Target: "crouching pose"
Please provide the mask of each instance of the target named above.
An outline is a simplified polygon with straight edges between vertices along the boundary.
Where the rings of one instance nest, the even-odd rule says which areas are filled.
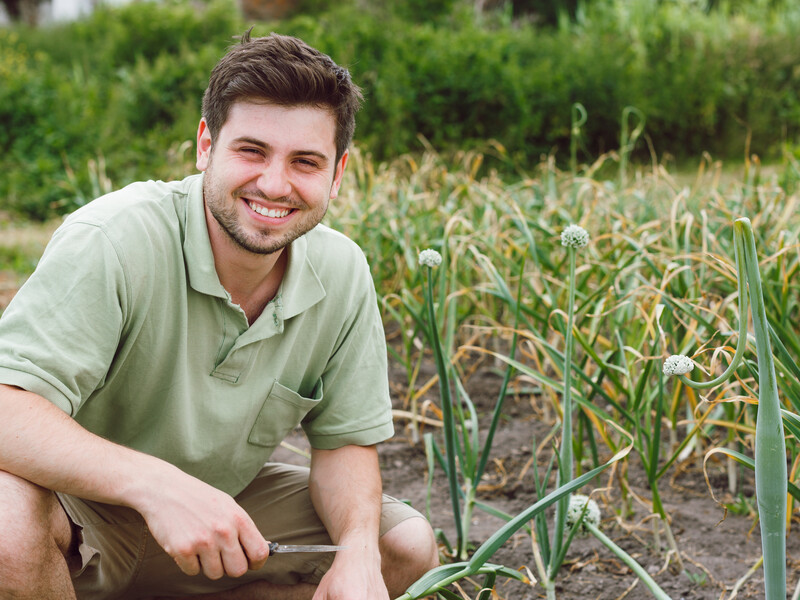
[[[361,96],[346,70],[298,39],[276,35],[251,39],[248,32],[212,70],[197,134],[197,174],[176,182],[140,182],[95,200],[69,216],[54,235],[37,268],[0,320],[0,598],[110,600],[168,597],[247,599],[381,600],[395,597],[438,561],[431,527],[418,512],[382,493],[376,444],[392,436],[384,335],[368,265],[356,244],[319,223],[340,189]],[[283,437],[301,424],[313,450],[310,470],[266,462]],[[344,545],[338,552],[270,555],[268,543]]]

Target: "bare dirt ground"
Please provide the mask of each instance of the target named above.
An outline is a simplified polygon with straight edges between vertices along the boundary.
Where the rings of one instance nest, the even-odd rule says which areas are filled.
[[[702,457],[691,458],[665,475],[660,489],[686,573],[682,573],[674,560],[668,562],[665,550],[655,552],[651,517],[646,505],[651,495],[636,455],[629,457],[630,513],[620,518],[622,499],[619,471],[607,470],[581,491],[585,494],[603,488],[592,495],[602,507],[604,532],[642,565],[673,600],[729,600],[735,585],[757,561],[761,554],[759,531],[754,514],[727,512],[713,500],[702,474]],[[493,443],[494,468],[490,467],[480,499],[510,514],[517,514],[537,500],[533,483],[532,444],[535,435],[538,444],[547,437],[553,425],[535,397],[509,397],[504,404],[505,417]],[[557,581],[557,597],[570,600],[648,599],[654,596],[623,563],[593,537],[575,539]],[[427,468],[423,444],[411,444],[404,418],[396,420],[396,437],[380,446],[385,492],[411,502],[420,512],[426,512]],[[514,536],[494,555],[491,562],[536,573],[531,538],[522,532]],[[500,387],[501,377],[488,368],[477,371],[469,381],[468,390],[487,424]],[[453,521],[445,477],[437,467],[431,498],[430,522],[453,539]],[[800,575],[800,525],[795,518],[788,540],[788,597],[792,593]],[[499,598],[510,600],[532,600],[546,597],[542,586],[527,586],[515,581],[499,581],[496,590]],[[477,546],[504,524],[502,520],[476,509],[469,538]],[[735,597],[741,599],[764,599],[762,569],[758,569],[744,582]],[[727,492],[727,478],[720,463],[709,462],[709,478],[719,499],[733,502],[733,496]],[[403,397],[405,373],[396,365],[390,369],[395,398]],[[754,506],[752,477],[741,481],[741,492]],[[302,463],[304,459],[281,448],[274,458]],[[536,459],[543,474],[550,456],[545,450]],[[289,439],[293,445],[305,447],[301,433]],[[435,386],[429,398],[438,404]],[[465,589],[473,599],[476,593],[467,585]],[[395,408],[404,409],[396,398]]]

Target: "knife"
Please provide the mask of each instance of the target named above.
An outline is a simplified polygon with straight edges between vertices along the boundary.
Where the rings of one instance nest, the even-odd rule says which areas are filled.
[[[328,545],[282,545],[275,542],[269,542],[269,555],[281,553],[315,552],[334,552],[348,548],[346,546]]]

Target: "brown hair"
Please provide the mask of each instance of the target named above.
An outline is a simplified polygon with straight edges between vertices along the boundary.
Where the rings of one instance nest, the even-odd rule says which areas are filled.
[[[250,39],[251,28],[241,37],[241,43],[233,46],[212,70],[208,86],[203,97],[202,111],[213,142],[227,119],[231,106],[238,101],[264,102],[285,106],[315,106],[331,109],[336,119],[335,143],[338,161],[350,145],[355,129],[355,116],[363,98],[359,87],[354,84],[347,69],[339,66],[329,57],[296,38],[273,33],[268,36]]]

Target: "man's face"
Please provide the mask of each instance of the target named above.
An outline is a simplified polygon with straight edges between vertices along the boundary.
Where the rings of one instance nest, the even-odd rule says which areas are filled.
[[[347,153],[337,162],[335,158],[335,118],[329,110],[313,107],[289,107],[238,101],[233,106],[213,145],[205,121],[201,121],[198,131],[197,168],[204,172],[204,197],[208,213],[213,217],[208,227],[218,227],[240,248],[255,254],[270,254],[280,250],[317,225],[325,215],[329,201],[337,196],[347,158]]]

